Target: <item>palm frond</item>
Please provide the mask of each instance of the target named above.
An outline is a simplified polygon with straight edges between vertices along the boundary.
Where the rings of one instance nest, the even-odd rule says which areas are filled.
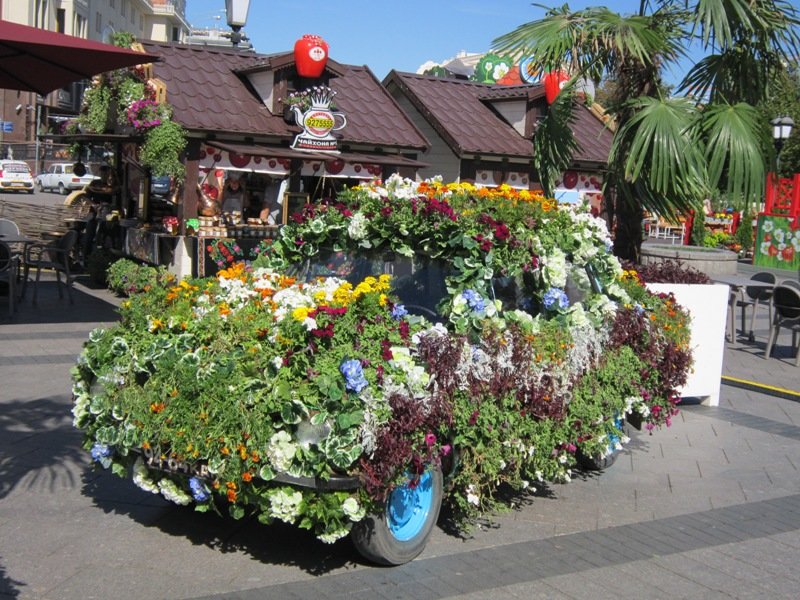
[[[549,197],[554,196],[555,181],[562,173],[570,167],[573,155],[580,147],[574,136],[572,126],[575,120],[574,111],[573,92],[575,79],[565,85],[543,119],[538,124],[533,140],[533,163],[538,173],[544,194]]]
[[[692,103],[685,99],[678,98],[668,99],[642,97],[631,100],[630,105],[633,115],[619,130],[612,145],[610,163],[621,166],[623,171],[617,175],[619,179],[636,186],[643,206],[649,210],[665,216],[689,209],[706,190],[706,175],[701,148],[696,133],[692,126],[696,118],[696,113]]]
[[[762,150],[768,142],[767,133],[760,120],[757,109],[745,103],[731,104],[718,104],[710,105],[703,111],[701,120],[697,124],[698,129],[706,139],[706,149],[705,154],[708,166],[710,186],[716,188],[725,184],[728,195],[745,197],[746,202],[761,197],[766,175],[766,169]]]

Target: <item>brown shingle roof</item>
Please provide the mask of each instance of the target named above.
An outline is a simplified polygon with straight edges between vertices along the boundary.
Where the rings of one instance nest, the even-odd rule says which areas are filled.
[[[296,126],[287,124],[280,114],[272,114],[245,82],[243,73],[288,66],[294,61],[291,53],[265,55],[220,48],[144,42],[146,50],[161,57],[161,61],[153,65],[154,75],[167,84],[167,97],[174,110],[175,119],[188,129],[197,132],[273,138],[289,141],[300,129]],[[366,144],[396,149],[423,150],[430,145],[367,67],[345,65],[331,61],[331,71],[339,76],[331,78],[329,85],[337,92],[336,105],[347,117],[347,126],[338,132],[342,144]]]
[[[544,102],[543,85],[500,86],[449,78],[443,78],[392,71],[384,81],[384,85],[395,84],[438,132],[457,155],[474,154],[529,158],[532,152],[531,140],[522,135],[494,111],[490,107],[490,101],[515,100],[523,99],[536,102]],[[611,132],[581,103],[575,112],[574,134],[581,148],[573,157],[576,162],[607,163],[612,137]]]

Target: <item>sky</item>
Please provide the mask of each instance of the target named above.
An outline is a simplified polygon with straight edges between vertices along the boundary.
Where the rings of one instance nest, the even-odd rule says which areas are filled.
[[[490,50],[494,39],[515,29],[520,25],[544,17],[545,10],[533,5],[530,0],[334,0],[250,0],[248,18],[244,31],[258,53],[266,54],[291,51],[296,40],[304,34],[320,35],[328,44],[331,59],[344,64],[367,65],[381,81],[391,69],[414,72],[427,61],[443,62],[460,52],[481,53]],[[186,0],[186,18],[193,27],[216,27],[227,30],[224,0]],[[569,3],[572,9],[602,5],[619,12],[626,13],[638,11],[639,0],[595,0],[590,2],[574,1]],[[559,7],[562,2],[538,1],[542,4]],[[681,74],[665,74],[668,80],[679,79]]]

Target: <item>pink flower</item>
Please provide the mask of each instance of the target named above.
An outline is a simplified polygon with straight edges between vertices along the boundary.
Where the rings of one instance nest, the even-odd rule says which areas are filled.
[[[425,437],[425,442],[426,444],[429,448],[433,446],[436,442],[436,436],[432,433],[428,433]]]

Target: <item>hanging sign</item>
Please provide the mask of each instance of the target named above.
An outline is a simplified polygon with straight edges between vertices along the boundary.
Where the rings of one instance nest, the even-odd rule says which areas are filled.
[[[303,128],[303,132],[297,135],[291,146],[293,149],[323,152],[338,152],[337,141],[332,132],[342,129],[346,124],[346,118],[344,113],[331,111],[331,103],[336,92],[325,86],[315,87],[300,95],[308,100],[307,105],[297,104],[292,105],[295,121]]]
[[[317,78],[321,76],[327,63],[328,57],[328,44],[320,37],[316,35],[306,34],[301,39],[297,40],[294,46],[294,53],[295,63],[298,74],[302,77],[313,78]]]

